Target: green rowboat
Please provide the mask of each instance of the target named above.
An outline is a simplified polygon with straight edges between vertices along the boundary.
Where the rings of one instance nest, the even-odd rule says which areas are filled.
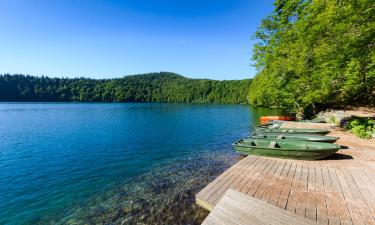
[[[271,157],[282,158],[298,159],[303,160],[315,160],[325,158],[333,154],[339,150],[341,146],[334,144],[318,142],[296,141],[280,140],[254,139],[248,139],[244,140],[242,139],[233,144],[236,151],[242,154],[249,155],[254,155]]]
[[[270,122],[270,123],[258,125],[257,128],[258,129],[273,129],[280,128],[282,124],[283,123],[274,122]]]
[[[268,128],[256,128],[255,131],[255,133],[287,133],[302,134],[321,135],[325,135],[329,133],[330,132],[329,130],[319,129],[303,129],[285,128],[274,128],[276,129]]]
[[[273,139],[297,141],[303,141],[322,142],[333,143],[339,139],[340,138],[332,136],[312,135],[299,134],[289,133],[261,133],[250,136],[250,138],[255,139]]]

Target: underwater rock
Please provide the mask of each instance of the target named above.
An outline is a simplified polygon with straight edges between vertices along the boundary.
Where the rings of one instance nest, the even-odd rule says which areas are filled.
[[[189,161],[181,161],[176,164],[172,164],[154,169],[148,173],[135,177],[134,180],[115,186],[105,193],[98,193],[97,196],[93,196],[92,201],[86,202],[77,207],[74,211],[69,213],[69,224],[167,224],[184,224],[197,225],[201,223],[207,215],[206,211],[201,209],[195,205],[195,194],[222,172],[236,162],[237,154],[229,153],[224,156],[215,154],[211,154],[207,155],[203,158],[193,158]]]

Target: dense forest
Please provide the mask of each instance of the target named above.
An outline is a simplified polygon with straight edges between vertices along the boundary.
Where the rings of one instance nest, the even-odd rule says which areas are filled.
[[[177,74],[165,72],[147,74],[127,76],[115,79],[59,78],[40,77],[25,75],[12,75],[8,74],[0,75],[0,101],[55,101],[64,102],[68,101],[85,102],[157,102],[180,103],[246,103],[251,79],[239,80],[222,81],[203,79],[190,79]]]
[[[351,0],[346,1],[326,0],[275,0],[273,13],[263,20],[255,35],[258,40],[253,49],[253,57],[258,73],[253,80],[219,81],[204,79],[191,79],[172,73],[163,72],[129,76],[115,79],[61,78],[38,77],[25,75],[0,75],[0,101],[52,101],[107,102],[159,102],[182,103],[249,103],[256,106],[276,107],[289,109],[303,115],[313,114],[327,107],[337,107],[349,105],[366,105],[375,106],[375,0]]]
[[[276,0],[274,4],[274,12],[263,20],[255,35],[257,39],[254,49],[253,59],[259,72],[251,84],[249,95],[250,104],[273,107],[282,107],[291,109],[301,113],[313,113],[325,107],[336,107],[346,105],[375,105],[375,0],[346,0],[342,1],[332,0]]]

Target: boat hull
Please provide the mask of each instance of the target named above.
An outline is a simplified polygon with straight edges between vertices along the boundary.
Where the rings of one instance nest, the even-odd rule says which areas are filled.
[[[290,134],[291,133],[286,134],[274,133],[263,133],[265,134],[259,133],[261,134],[255,134],[250,137],[250,138],[254,139],[258,139],[277,140],[282,140],[301,141],[307,141],[318,142],[333,143],[335,142],[340,138],[332,136],[312,135]]]
[[[274,129],[268,128],[256,128],[255,131],[255,133],[286,133],[299,134],[318,135],[325,135],[329,133],[330,132],[329,130],[319,129],[300,129],[282,128],[278,128]]]
[[[242,139],[237,142],[234,145],[235,150],[240,153],[246,155],[253,155],[270,157],[281,158],[295,159],[304,160],[315,160],[325,158],[333,154],[339,150],[340,146],[335,144],[315,142],[299,141],[290,141],[284,140],[282,141],[254,139],[247,139],[248,141]]]
[[[300,151],[291,153],[290,151],[268,150],[266,151],[263,149],[252,148],[252,149],[241,147],[239,147],[235,146],[236,151],[242,154],[247,155],[252,155],[269,157],[278,158],[292,159],[305,160],[317,160],[321,159],[326,158],[337,152],[339,150],[325,151],[316,151],[312,152]]]

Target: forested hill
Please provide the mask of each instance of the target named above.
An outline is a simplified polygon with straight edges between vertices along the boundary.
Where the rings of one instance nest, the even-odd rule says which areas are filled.
[[[328,0],[324,1],[314,0],[275,0],[274,5],[274,12],[264,19],[256,34],[258,42],[254,47],[254,53],[253,58],[259,71],[260,71],[253,81],[250,89],[249,98],[250,103],[256,105],[280,107],[285,107],[301,112],[305,109],[311,109],[316,112],[321,107],[330,107],[352,105],[375,105],[375,0],[360,0],[342,1]]]
[[[180,103],[246,103],[251,80],[250,79],[221,81],[204,79],[190,79],[177,74],[165,72],[155,73],[127,76],[122,78],[110,79],[64,78],[51,78],[43,76],[39,77],[19,74],[13,75],[8,74],[0,75],[0,101],[53,101],[68,102],[72,101],[83,102],[157,102]]]

